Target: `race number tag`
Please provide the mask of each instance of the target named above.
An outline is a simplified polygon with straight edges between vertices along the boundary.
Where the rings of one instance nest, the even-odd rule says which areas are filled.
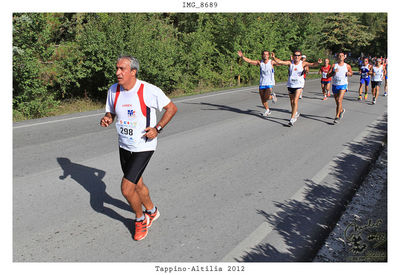
[[[290,83],[293,84],[298,84],[299,82],[298,78],[294,77],[291,77],[290,79]]]
[[[132,144],[134,143],[134,139],[133,137],[136,126],[136,122],[119,120],[116,124],[117,132],[118,132],[120,141],[125,144]]]
[[[327,78],[327,72],[323,72],[322,74],[322,78]]]

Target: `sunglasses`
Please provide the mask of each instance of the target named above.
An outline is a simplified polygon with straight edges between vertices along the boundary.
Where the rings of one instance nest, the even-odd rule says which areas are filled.
[[[299,55],[295,54],[294,56],[301,56],[301,54]]]

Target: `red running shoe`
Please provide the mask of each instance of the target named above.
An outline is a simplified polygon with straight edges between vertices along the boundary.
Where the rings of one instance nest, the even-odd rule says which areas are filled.
[[[134,240],[138,241],[142,240],[146,237],[148,232],[149,216],[147,215],[145,215],[145,219],[142,221],[136,221],[135,224],[135,229]]]
[[[150,218],[149,219],[148,227],[151,227],[152,223],[159,218],[160,214],[160,212],[159,212],[157,207],[156,206],[156,211],[152,214],[148,211],[147,210],[143,213]]]

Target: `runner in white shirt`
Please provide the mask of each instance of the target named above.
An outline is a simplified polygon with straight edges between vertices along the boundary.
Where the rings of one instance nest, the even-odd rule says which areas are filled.
[[[265,117],[271,114],[268,104],[268,100],[272,99],[272,102],[275,103],[277,102],[277,98],[275,93],[272,90],[275,84],[274,75],[274,66],[277,66],[276,62],[269,59],[269,51],[262,51],[262,60],[252,60],[247,58],[243,55],[242,51],[238,51],[238,55],[246,62],[252,65],[260,66],[260,73],[259,92],[261,99],[261,101],[264,106],[266,110],[263,114]]]
[[[346,55],[341,51],[338,55],[338,62],[333,66],[328,74],[328,78],[329,77],[333,76],[332,82],[332,91],[334,95],[336,104],[336,115],[334,121],[335,124],[339,122],[339,121],[343,116],[345,110],[342,105],[343,98],[345,93],[348,89],[348,81],[347,77],[352,76],[353,72],[352,71],[351,66],[344,62]]]
[[[385,68],[382,64],[382,60],[380,58],[376,59],[376,60],[371,72],[369,73],[372,75],[371,79],[372,93],[373,97],[372,104],[376,104],[376,99],[378,98],[379,94],[379,90],[382,83],[383,79],[386,74],[386,72]]]
[[[322,63],[322,59],[318,59],[318,62],[312,63],[300,60],[301,56],[301,52],[297,50],[293,52],[293,60],[283,61],[277,58],[274,53],[271,53],[271,56],[276,63],[280,65],[285,65],[289,66],[289,76],[287,84],[288,89],[289,93],[291,108],[292,108],[291,117],[289,122],[289,126],[293,126],[297,119],[300,115],[298,111],[298,100],[304,86],[304,78],[303,74],[305,73],[305,67],[318,67]]]
[[[137,60],[130,56],[120,56],[117,61],[116,72],[118,83],[111,86],[108,92],[106,106],[106,115],[100,120],[100,125],[107,128],[114,120],[119,138],[119,149],[121,166],[124,174],[121,184],[121,189],[122,193],[132,208],[136,216],[134,239],[138,241],[144,239],[147,235],[148,229],[152,224],[160,215],[158,210],[151,200],[147,186],[143,182],[142,175],[149,161],[157,146],[157,137],[161,130],[163,129],[176,113],[177,109],[173,102],[157,87],[144,81],[137,79],[137,75],[139,68],[139,64]],[[161,110],[166,109],[160,121],[157,124],[155,109]],[[142,206],[146,207],[143,213]]]

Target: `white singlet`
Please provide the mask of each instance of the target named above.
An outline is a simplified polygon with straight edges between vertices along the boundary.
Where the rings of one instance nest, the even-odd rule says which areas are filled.
[[[336,86],[344,85],[348,84],[347,74],[348,70],[347,68],[347,64],[345,62],[341,67],[337,62],[334,66],[333,71],[335,71],[335,75],[333,77],[333,82],[332,84]],[[338,69],[337,73],[336,70],[336,69]]]
[[[120,85],[116,84],[112,85],[108,91],[106,106],[106,111],[116,115],[114,119],[119,137],[119,146],[124,149],[133,152],[152,151],[156,149],[157,143],[157,137],[153,139],[147,139],[143,136],[145,133],[144,129],[147,127],[155,127],[157,122],[155,109],[157,108],[160,112],[171,100],[166,96],[162,90],[155,86],[146,82],[137,79],[133,88],[127,91]],[[120,91],[118,94],[118,85]]]
[[[304,81],[302,61],[300,61],[299,64],[295,65],[294,63],[291,64],[289,68],[289,76],[287,84],[288,89],[289,88],[303,88],[304,86]]]
[[[260,62],[260,81],[259,85],[262,86],[271,86],[275,85],[274,75],[274,71],[271,60],[270,60],[265,64],[262,59]]]
[[[372,81],[377,82],[382,81],[383,79],[383,65],[379,66],[381,67],[375,67],[374,65],[373,69],[373,73],[374,73],[372,77]]]

